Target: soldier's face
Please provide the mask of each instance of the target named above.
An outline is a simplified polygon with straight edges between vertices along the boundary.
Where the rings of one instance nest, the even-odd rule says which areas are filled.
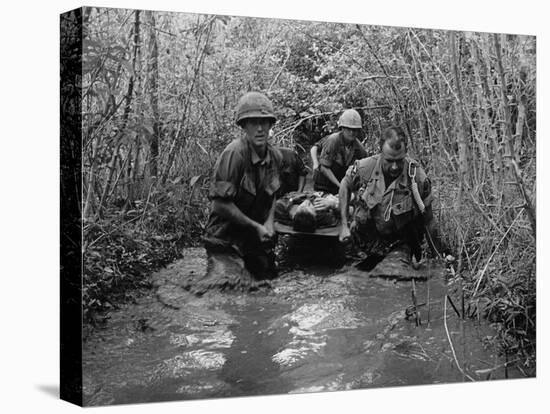
[[[267,118],[249,118],[243,121],[242,127],[245,132],[248,141],[256,148],[262,149],[266,147],[269,136],[269,132],[273,124],[271,120]]]
[[[345,127],[343,127],[342,130],[343,136],[346,143],[348,143],[348,144],[353,142],[355,138],[357,133],[356,132],[357,130]]]
[[[401,173],[404,167],[406,152],[404,145],[401,145],[400,149],[393,148],[386,142],[384,144],[382,149],[381,166],[383,173],[393,179],[397,178]]]

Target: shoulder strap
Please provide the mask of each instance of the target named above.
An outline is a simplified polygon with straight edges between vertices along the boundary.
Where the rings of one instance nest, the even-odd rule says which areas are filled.
[[[364,160],[365,164],[363,167],[363,172],[362,170],[360,174],[361,178],[365,181],[368,181],[371,177],[374,169],[378,161],[379,157],[379,155],[375,155]],[[359,163],[363,160],[359,160],[358,163]]]

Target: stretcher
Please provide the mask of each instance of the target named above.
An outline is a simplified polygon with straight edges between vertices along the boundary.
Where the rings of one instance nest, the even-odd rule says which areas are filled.
[[[285,234],[308,235],[321,236],[338,237],[341,227],[340,222],[337,226],[319,228],[312,232],[306,232],[298,231],[294,230],[292,226],[286,225],[276,221],[275,220],[274,225],[275,231],[280,234]]]

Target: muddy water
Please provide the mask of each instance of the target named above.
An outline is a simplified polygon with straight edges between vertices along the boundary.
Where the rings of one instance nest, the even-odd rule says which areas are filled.
[[[504,371],[494,349],[484,344],[483,338],[494,334],[489,327],[475,320],[462,321],[451,308],[447,308],[447,326],[457,360],[465,374],[457,369],[444,324],[444,269],[434,267],[430,269],[433,276],[428,282],[416,282],[416,292],[420,313],[420,326],[409,316],[411,304],[411,282],[393,282],[377,278],[370,278],[363,272],[350,266],[321,272],[312,268],[288,271],[275,281],[271,290],[257,293],[209,293],[198,299],[174,285],[164,286],[162,301],[154,294],[110,314],[106,327],[95,332],[84,344],[84,392],[86,405],[96,405],[205,398],[327,391],[377,387],[464,381],[466,374],[475,380],[504,378]],[[507,375],[512,378],[516,373],[509,368]]]

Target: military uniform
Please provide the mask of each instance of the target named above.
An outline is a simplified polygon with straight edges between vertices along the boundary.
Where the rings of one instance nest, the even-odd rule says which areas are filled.
[[[319,157],[322,152],[324,146],[326,142],[330,135],[328,136],[323,137],[316,142],[313,146],[317,146]]]
[[[282,157],[282,161],[280,175],[281,186],[278,193],[279,197],[292,191],[297,191],[299,186],[299,177],[307,175],[307,170],[304,163],[296,151],[286,148],[278,147]]]
[[[280,179],[279,174],[282,160],[280,152],[272,146],[268,144],[265,158],[261,159],[244,137],[230,143],[221,154],[216,164],[209,195],[211,199],[220,199],[233,202],[242,213],[262,225],[267,220],[276,193],[280,187]],[[235,252],[244,259],[247,268],[256,275],[265,271],[274,271],[274,262],[273,243],[261,243],[255,231],[241,226],[219,215],[212,211],[209,218],[204,239],[207,250],[214,252]]]
[[[337,180],[341,181],[345,174],[348,167],[355,161],[367,157],[367,152],[356,138],[350,145],[346,145],[341,131],[327,137],[322,146],[322,150],[319,162],[323,166],[330,169],[333,173]],[[338,187],[327,178],[323,172],[319,171],[314,178],[314,189],[317,191],[325,191],[334,194],[338,194]]]
[[[383,174],[380,154],[357,161],[347,170],[346,175],[342,182],[350,190],[357,194],[352,224],[350,229],[355,241],[369,251],[384,255],[395,245],[404,242],[411,250],[419,260],[421,256],[421,245],[423,234],[423,224],[430,222],[433,218],[431,206],[433,197],[431,193],[431,184],[423,169],[419,166],[417,162],[407,157],[400,175],[387,186]],[[415,180],[418,186],[419,193],[426,208],[422,215],[412,193],[411,185],[412,179],[409,174],[409,166],[411,172],[415,171]]]

